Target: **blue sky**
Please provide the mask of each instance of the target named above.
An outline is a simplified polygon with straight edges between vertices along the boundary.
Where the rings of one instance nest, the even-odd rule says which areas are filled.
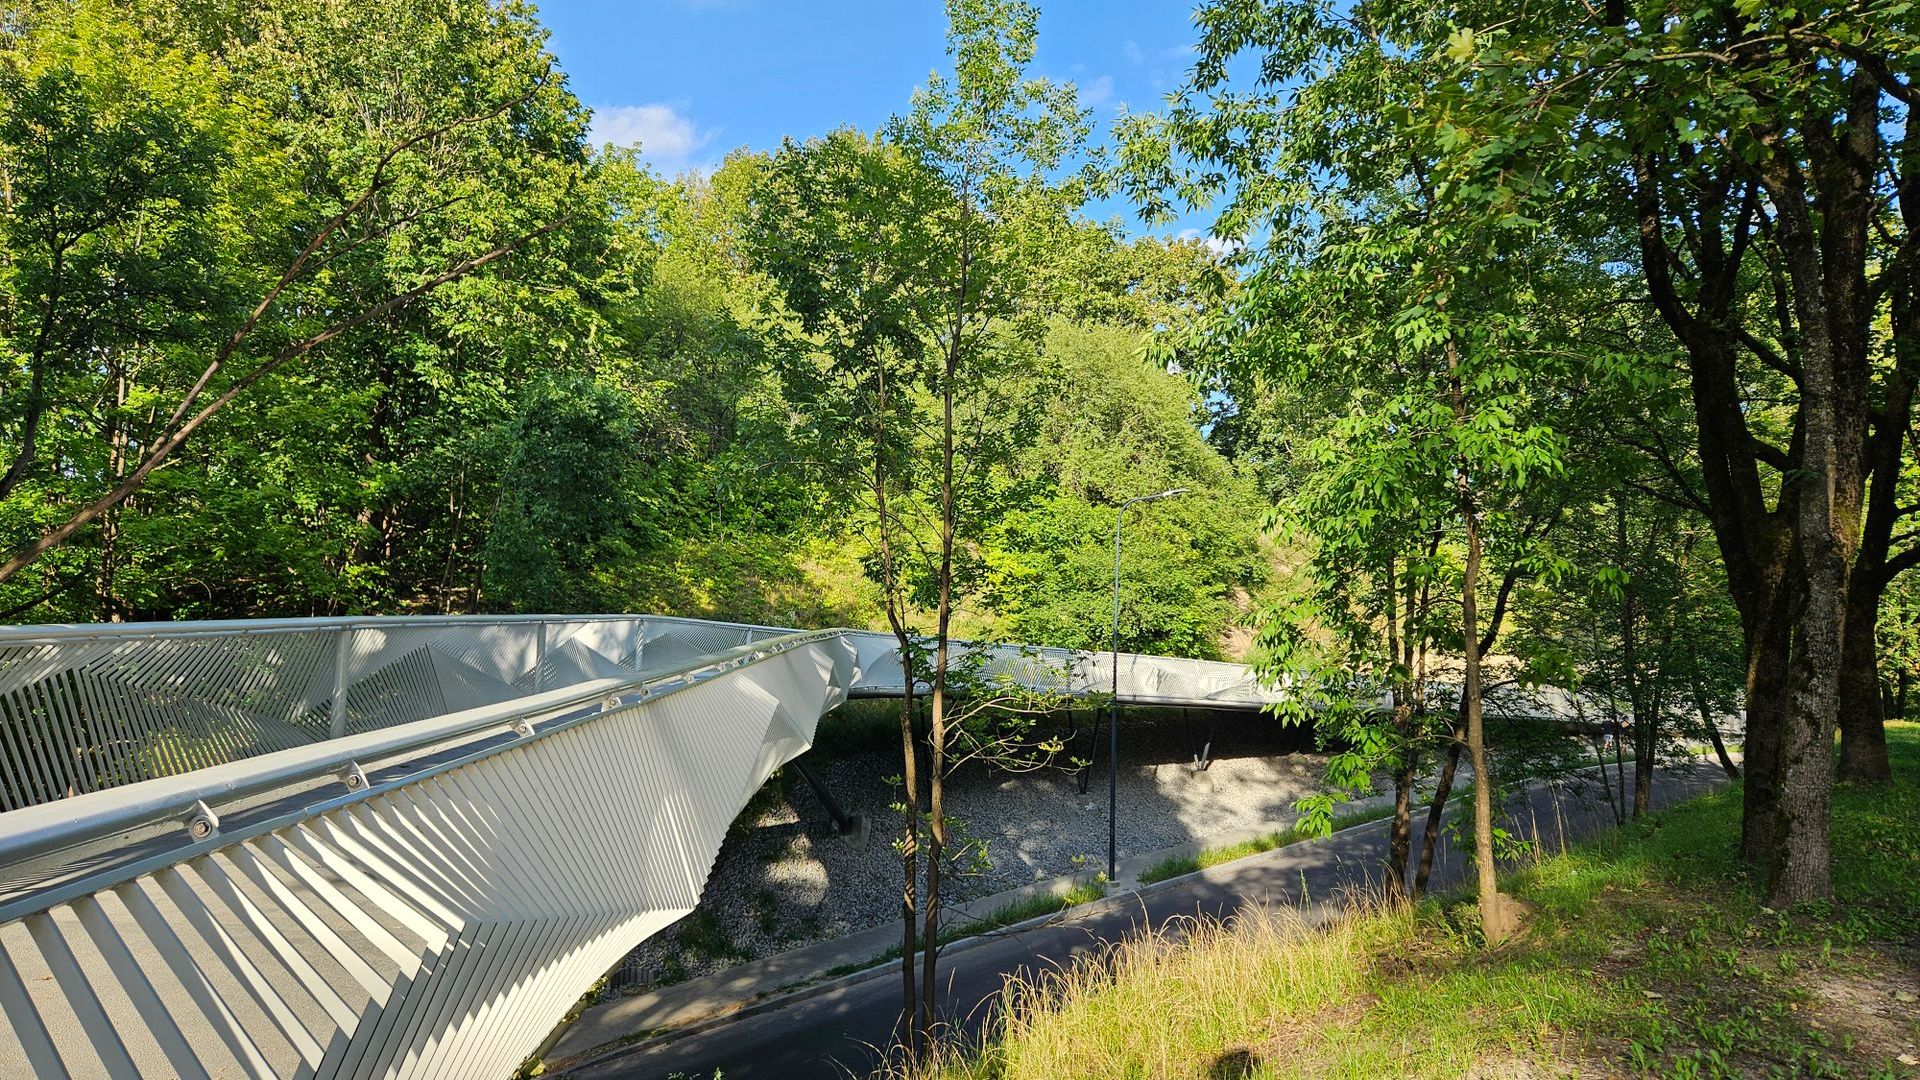
[[[945,67],[943,6],[936,0],[539,0],[540,16],[553,33],[550,44],[578,97],[595,111],[595,141],[640,142],[649,161],[665,173],[712,167],[732,148],[775,149],[783,136],[810,137],[847,124],[871,130],[905,107],[913,90],[935,69]],[[1121,109],[1152,111],[1183,75],[1192,31],[1187,3],[1143,0],[1043,0],[1036,74],[1074,82],[1103,125]],[[1104,204],[1094,210],[1102,217],[1125,212],[1130,232],[1141,227],[1122,204]]]

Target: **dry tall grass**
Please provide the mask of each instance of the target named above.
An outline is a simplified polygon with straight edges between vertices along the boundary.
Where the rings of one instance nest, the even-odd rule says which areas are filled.
[[[934,1077],[950,1080],[978,1078],[1242,1077],[1268,1074],[1291,1055],[1308,1052],[1308,1029],[1319,1030],[1364,993],[1373,971],[1368,958],[1395,953],[1416,937],[1415,912],[1409,907],[1367,898],[1347,905],[1328,921],[1314,921],[1292,908],[1237,916],[1224,922],[1193,918],[1175,920],[1156,932],[1109,947],[1100,955],[1067,968],[1009,982],[997,1004],[990,1032],[970,1045],[946,1044],[926,1068],[885,1073],[891,1080]]]

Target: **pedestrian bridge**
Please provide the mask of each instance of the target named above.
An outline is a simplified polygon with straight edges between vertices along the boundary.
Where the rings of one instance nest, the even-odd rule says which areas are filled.
[[[587,987],[633,946],[694,908],[730,821],[776,767],[809,749],[820,717],[851,697],[901,697],[905,679],[892,635],[846,630],[801,631],[648,616],[519,616],[327,619],[0,628],[0,1045],[0,1077],[507,1077],[532,1053]],[[1120,654],[1117,693],[1122,702],[1253,710],[1280,699],[1238,665]],[[1073,697],[1104,695],[1115,677],[1115,656],[1006,646],[964,648],[984,684]]]

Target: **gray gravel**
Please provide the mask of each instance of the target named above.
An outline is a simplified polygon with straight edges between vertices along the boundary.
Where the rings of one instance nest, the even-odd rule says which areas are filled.
[[[842,806],[873,821],[872,838],[863,851],[834,836],[824,808],[795,770],[787,769],[733,828],[693,915],[635,949],[614,976],[610,991],[629,992],[714,972],[781,951],[871,928],[899,918],[900,865],[891,841],[898,832],[897,789],[885,781],[901,771],[897,753],[863,751],[830,758],[817,751],[809,760]],[[1319,790],[1324,757],[1310,752],[1309,737],[1263,717],[1222,715],[1214,726],[1214,760],[1204,773],[1191,768],[1192,754],[1209,735],[1207,719],[1123,720],[1117,844],[1120,858],[1252,828],[1282,828],[1295,821],[1294,800]],[[1075,774],[1057,768],[1017,775],[971,764],[949,778],[945,797],[949,814],[969,836],[987,841],[987,864],[947,883],[951,899],[970,899],[1105,864],[1106,786],[1103,748],[1088,794],[1078,793]],[[1083,721],[1074,750],[1084,757],[1090,738]]]

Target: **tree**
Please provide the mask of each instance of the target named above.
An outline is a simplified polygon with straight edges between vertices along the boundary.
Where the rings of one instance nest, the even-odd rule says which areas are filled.
[[[1831,732],[1840,724],[1847,775],[1880,775],[1883,768],[1871,626],[1886,583],[1920,556],[1897,547],[1903,460],[1914,395],[1914,231],[1920,196],[1911,182],[1916,135],[1911,61],[1920,24],[1906,6],[1869,1],[1798,9],[1719,3],[1681,13],[1618,2],[1584,12],[1561,8],[1508,22],[1507,12],[1463,12],[1468,27],[1453,38],[1458,144],[1512,200],[1540,206],[1569,175],[1599,179],[1633,212],[1648,298],[1685,349],[1696,417],[1704,496],[1746,638],[1748,735],[1742,854],[1766,875],[1772,900],[1781,904],[1827,895]]]
[[[0,413],[8,451],[0,478],[6,551],[62,525],[70,506],[122,481],[152,439],[135,418],[164,405],[154,390],[191,380],[195,350],[225,323],[243,318],[249,298],[271,285],[259,263],[292,257],[283,240],[295,195],[285,160],[255,109],[234,98],[229,79],[204,57],[169,52],[129,31],[100,5],[87,5],[6,39],[0,91],[7,103],[0,130],[0,347],[6,358]],[[116,618],[114,570],[118,515],[109,512],[94,584],[106,618]],[[56,592],[86,573],[77,559],[61,559],[41,580]],[[20,571],[10,562],[0,581]]]
[[[1111,602],[1113,506],[1138,493],[1185,486],[1192,493],[1186,498],[1141,506],[1129,523],[1124,559],[1123,650],[1186,656],[1219,656],[1240,610],[1267,580],[1266,554],[1256,542],[1259,513],[1249,478],[1236,473],[1195,430],[1202,406],[1192,384],[1140,355],[1144,330],[1054,321],[1044,338],[1048,378],[1010,391],[1046,402],[1031,439],[1014,453],[994,491],[1000,510],[982,536],[982,597],[996,617],[995,631],[1013,640],[1096,651],[1107,648]],[[1115,302],[1083,292],[1082,303],[1104,307]]]
[[[880,140],[845,131],[781,152],[771,167],[752,241],[756,261],[776,283],[820,363],[788,364],[789,396],[813,417],[823,457],[856,445],[869,460],[858,473],[875,519],[875,572],[908,675],[923,667],[928,691],[924,896],[915,887],[922,832],[911,700],[901,715],[905,797],[903,985],[911,1050],[927,1046],[935,1019],[942,866],[949,837],[942,790],[953,720],[951,618],[973,575],[963,545],[985,522],[994,464],[1004,461],[1033,416],[1032,405],[1003,395],[1002,387],[1033,368],[1043,307],[1029,294],[1047,237],[1058,232],[1076,195],[1050,176],[1087,132],[1071,91],[1024,75],[1033,58],[1037,12],[1023,3],[955,1],[948,6],[953,77],[935,75]],[[915,601],[931,614],[924,661],[907,607]],[[911,529],[923,513],[930,538]],[[923,966],[916,983],[916,943]]]
[[[499,433],[502,457],[497,508],[492,512],[484,552],[489,603],[513,609],[546,612],[603,610],[591,572],[598,566],[632,558],[632,551],[658,545],[671,514],[659,469],[651,467],[645,433],[651,428],[632,397],[580,376],[547,376],[528,389],[515,422]]]
[[[773,160],[759,189],[745,242],[755,261],[778,287],[798,333],[780,362],[788,397],[806,416],[807,437],[847,488],[865,495],[875,523],[869,572],[880,585],[882,606],[901,659],[904,690],[899,717],[902,754],[902,942],[903,1028],[916,1051],[928,1022],[921,1020],[916,965],[920,943],[920,782],[914,725],[921,667],[899,548],[902,530],[896,505],[918,477],[912,470],[914,429],[922,422],[920,392],[930,379],[930,362],[918,328],[924,296],[915,293],[929,240],[922,230],[940,191],[932,176],[896,148],[845,129],[800,146],[789,142]]]
[[[444,315],[459,297],[477,301],[482,272],[574,223],[585,114],[551,77],[551,58],[529,44],[535,29],[525,11],[475,2],[456,6],[395,3],[392,21],[353,28],[325,11],[292,1],[264,8],[181,11],[135,4],[30,5],[14,43],[43,53],[55,74],[24,101],[52,103],[57,83],[84,97],[87,72],[111,64],[163,73],[192,57],[220,57],[194,84],[198,101],[182,101],[170,128],[146,132],[161,151],[174,139],[183,155],[232,114],[254,150],[206,158],[213,190],[228,184],[258,221],[231,214],[213,240],[223,276],[246,285],[214,306],[197,306],[193,289],[160,291],[149,296],[150,321],[171,305],[170,325],[195,331],[190,342],[171,342],[171,365],[139,369],[150,385],[131,383],[111,364],[81,376],[116,404],[100,434],[99,468],[78,469],[41,459],[28,422],[11,460],[26,474],[77,478],[36,536],[23,536],[0,570],[0,584],[100,521],[104,527],[100,577],[111,581],[124,501],[179,456],[189,439],[237,401],[294,397],[327,402],[326,377],[306,362],[329,347],[352,359],[398,339],[393,329],[433,297]],[[437,90],[416,95],[405,78],[370,88],[367,63],[377,59]],[[82,194],[48,186],[37,198],[64,214],[86,216]],[[394,401],[385,386],[373,399],[374,446],[383,447]],[[100,33],[85,62],[61,58],[65,35]],[[87,136],[41,158],[79,169]],[[33,126],[30,112],[14,111],[24,133],[85,131],[87,124]],[[84,315],[79,308],[41,303],[50,325]],[[93,111],[104,123],[133,123],[139,111]],[[413,52],[375,57],[375,46],[398,42]],[[108,184],[106,192],[138,201],[149,194]],[[357,529],[350,534],[349,565],[364,545]],[[347,484],[304,494],[340,495]],[[74,409],[90,392],[57,403]],[[121,94],[107,75],[101,94]],[[48,341],[75,333],[55,326]]]
[[[939,181],[948,198],[936,205],[934,259],[920,285],[932,289],[934,302],[919,321],[936,366],[932,387],[939,404],[939,465],[933,493],[937,508],[929,730],[929,849],[921,1023],[935,1019],[939,941],[941,852],[949,842],[943,803],[949,721],[952,614],[963,587],[957,565],[964,516],[979,521],[992,512],[979,500],[985,465],[1005,457],[1019,422],[1007,423],[1009,401],[995,394],[995,384],[1032,349],[1039,332],[1036,307],[1027,294],[1049,236],[1056,235],[1080,197],[1079,185],[1052,175],[1087,139],[1089,117],[1078,108],[1075,88],[1027,76],[1036,52],[1038,9],[1018,0],[948,0],[948,51],[955,63],[951,79],[935,73],[916,95],[910,112],[889,124],[889,137]]]
[[[1423,6],[1366,5],[1336,13],[1320,4],[1203,6],[1195,65],[1165,116],[1136,119],[1127,130],[1126,173],[1148,212],[1210,202],[1216,205],[1215,235],[1239,241],[1250,271],[1205,349],[1244,385],[1262,379],[1324,418],[1324,437],[1287,440],[1331,479],[1311,521],[1317,542],[1329,543],[1340,619],[1386,637],[1385,657],[1366,666],[1397,692],[1393,736],[1368,741],[1392,756],[1417,743],[1409,708],[1420,627],[1406,624],[1435,555],[1458,559],[1446,577],[1457,601],[1446,645],[1463,656],[1460,736],[1475,770],[1475,842],[1484,926],[1495,941],[1509,924],[1494,878],[1489,769],[1481,710],[1483,663],[1516,583],[1553,579],[1570,568],[1545,538],[1605,473],[1567,433],[1586,429],[1609,409],[1602,377],[1640,360],[1616,346],[1619,283],[1606,269],[1620,232],[1576,182],[1560,189],[1556,205],[1519,207],[1464,154],[1450,122],[1449,70],[1430,44],[1446,37],[1447,13]],[[1234,81],[1245,60],[1257,73],[1249,86]],[[1409,846],[1401,823],[1395,854]]]

